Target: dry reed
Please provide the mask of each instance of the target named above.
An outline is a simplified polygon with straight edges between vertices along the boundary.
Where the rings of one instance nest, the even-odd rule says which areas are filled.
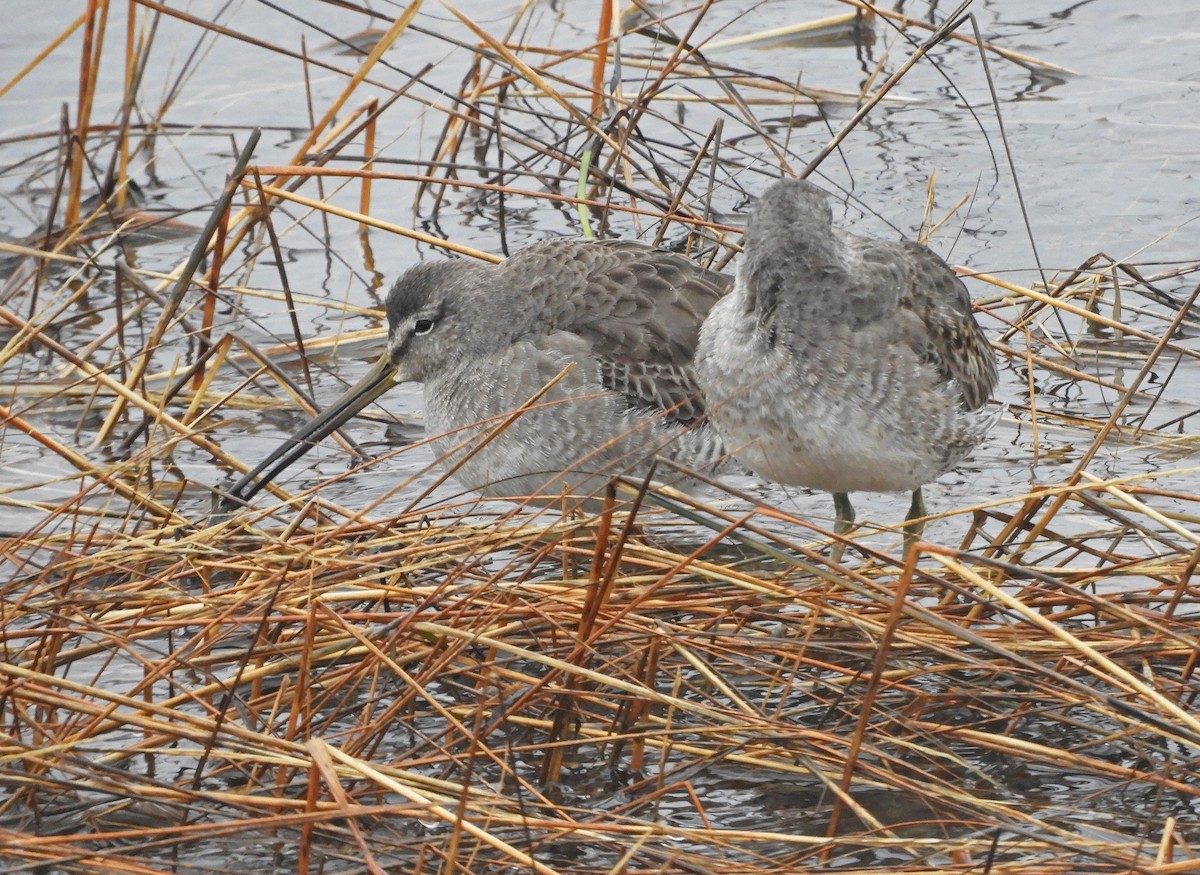
[[[645,227],[721,267],[735,256],[736,229],[714,217],[713,192],[738,181],[753,152],[722,131],[689,129],[675,107],[707,100],[790,173],[806,163],[758,118],[762,108],[860,104],[860,97],[725,66],[692,41],[707,5],[664,21],[642,13],[617,24],[658,36],[620,42],[623,69],[640,71],[640,88],[611,83],[617,29],[601,18],[597,40],[530,45],[520,15],[502,32],[467,21],[476,41],[457,93],[435,93],[388,61],[387,51],[422,22],[417,4],[354,39],[358,54],[317,54],[145,0],[129,4],[125,46],[106,33],[107,3],[96,0],[63,33],[84,29],[78,96],[65,128],[33,135],[53,206],[41,233],[0,246],[7,276],[0,297],[0,445],[8,457],[0,506],[29,520],[0,541],[0,858],[9,871],[160,873],[244,870],[247,860],[280,871],[767,873],[834,867],[843,872],[1195,872],[1200,866],[1197,693],[1200,496],[1178,485],[1195,481],[1187,398],[1171,391],[1177,368],[1194,366],[1194,264],[1150,275],[1100,255],[1036,288],[977,274],[980,318],[1015,379],[1002,432],[1056,474],[944,512],[962,536],[956,549],[924,542],[906,559],[892,534],[854,533],[844,566],[823,557],[820,526],[746,495],[709,503],[621,484],[604,514],[565,517],[478,500],[422,502],[422,484],[400,484],[366,506],[340,507],[313,488],[222,519],[206,516],[213,485],[251,464],[225,449],[230,426],[279,406],[310,406],[315,367],[381,337],[358,320],[364,308],[293,291],[283,248],[324,227],[355,227],[369,275],[380,230],[469,255],[482,255],[439,234],[436,222],[467,204],[486,205],[502,227],[530,208],[578,208],[594,232]],[[238,128],[185,130],[166,121],[204,52],[189,55],[152,112],[143,105],[144,75],[164,15],[200,46],[237,42],[343,83],[313,114],[288,163],[255,164],[255,137]],[[188,138],[237,143],[225,192],[214,192],[197,220],[140,206],[132,174]],[[437,144],[419,161],[381,140],[375,125],[401,104],[419,106]],[[285,311],[294,336],[265,349],[221,309]],[[102,123],[95,107],[100,58],[120,58],[124,90],[114,122]],[[389,184],[412,185],[423,227],[371,215]],[[139,266],[136,246],[184,238],[191,255],[173,271]],[[1042,387],[1057,380],[1109,402],[1105,415],[1054,402]],[[882,25],[858,11],[818,28],[823,40]],[[300,308],[361,329],[306,337]],[[1121,450],[1166,459],[1155,470],[1120,471]],[[57,40],[0,88],[0,97],[50,58]],[[75,336],[62,326],[86,310],[98,320]],[[1009,54],[1002,60],[1054,71],[1052,64]]]

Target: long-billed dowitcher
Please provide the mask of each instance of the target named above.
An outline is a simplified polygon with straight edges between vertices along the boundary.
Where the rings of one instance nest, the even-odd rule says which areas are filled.
[[[863,238],[834,227],[827,194],[807,181],[787,180],[773,184],[753,207],[733,290],[713,307],[702,328],[696,360],[696,374],[719,433],[735,457],[758,474],[778,482],[833,492],[836,515],[835,531],[841,535],[853,524],[854,512],[847,493],[854,491],[912,491],[905,529],[909,541],[920,533],[924,508],[921,487],[956,466],[986,435],[997,417],[983,410],[999,381],[994,354],[972,314],[968,291],[953,271],[925,245]]]
[[[426,427],[436,453],[464,486],[490,496],[541,496],[544,502],[563,495],[594,496],[612,476],[642,472],[657,453],[699,470],[716,468],[725,451],[707,422],[692,368],[700,324],[733,281],[680,255],[628,241],[557,240],[534,244],[496,266],[463,260],[421,264],[401,276],[387,295],[387,349],[366,375],[327,410],[300,429],[230,489],[231,497],[244,501],[395,383],[413,380],[424,384]],[[536,397],[518,416],[505,419]]]

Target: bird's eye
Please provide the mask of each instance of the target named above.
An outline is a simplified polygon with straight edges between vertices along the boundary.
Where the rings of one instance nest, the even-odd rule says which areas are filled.
[[[412,333],[416,336],[424,335],[430,333],[435,328],[435,321],[430,319],[416,319]]]

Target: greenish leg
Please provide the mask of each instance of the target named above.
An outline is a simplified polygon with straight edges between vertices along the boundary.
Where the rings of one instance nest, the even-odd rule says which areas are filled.
[[[843,535],[851,529],[854,523],[855,513],[847,492],[834,492],[833,496],[835,511],[835,517],[834,534]],[[845,546],[841,541],[833,543],[830,552],[830,559],[836,563],[840,562]]]
[[[847,492],[834,492],[833,496],[836,515],[834,532],[839,535],[844,534],[854,525],[855,513]]]
[[[924,526],[923,518],[926,514],[921,486],[912,492],[911,504],[903,526],[905,548],[910,547],[921,536]]]

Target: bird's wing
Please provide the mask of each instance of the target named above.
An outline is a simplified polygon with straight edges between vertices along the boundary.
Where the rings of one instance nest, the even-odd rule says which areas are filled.
[[[647,409],[671,411],[671,418],[688,424],[702,416],[704,407],[691,369],[701,325],[714,303],[732,287],[733,277],[705,269],[683,255],[655,249],[633,241],[560,241],[532,246],[513,258],[550,260],[552,268],[537,272],[532,300],[546,301],[547,312],[537,322],[581,337],[598,363],[604,387],[625,395],[631,404]]]
[[[549,262],[545,271],[529,271],[536,276],[533,300],[544,301],[546,310],[536,322],[576,333],[590,342],[597,354],[630,362],[689,365],[695,355],[700,325],[714,303],[732,287],[733,277],[707,270],[681,254],[658,250],[634,241],[592,241],[574,240],[535,244],[507,261],[539,259]]]
[[[962,281],[944,261],[925,246],[907,241],[901,245],[909,257],[908,281],[901,291],[900,306],[913,312],[924,326],[926,339],[926,355],[936,362],[947,378],[952,378],[961,389],[966,407],[972,410],[980,409],[988,402],[998,383],[998,373],[994,353],[973,315],[968,290]]]
[[[559,330],[526,340],[521,345],[524,367],[517,369],[501,364],[499,369],[508,373],[507,380],[523,380],[519,394],[531,396],[569,365],[573,368],[549,397],[591,395],[603,390],[621,398],[627,408],[652,417],[661,415],[665,424],[689,426],[704,416],[704,405],[690,368],[624,360],[613,356],[598,355],[591,344],[577,333]]]
[[[599,357],[600,378],[605,388],[622,394],[632,406],[655,412],[664,411],[670,421],[683,425],[689,425],[704,417],[705,406],[691,368],[642,362],[629,362],[613,358]]]
[[[929,248],[913,242],[897,243],[839,233],[848,261],[838,267],[836,291],[822,297],[826,320],[843,330],[848,330],[866,342],[900,344],[911,349],[921,360],[935,366],[943,381],[955,383],[967,409],[980,410],[990,398],[999,380],[994,354],[973,316],[968,290],[951,268]]]

